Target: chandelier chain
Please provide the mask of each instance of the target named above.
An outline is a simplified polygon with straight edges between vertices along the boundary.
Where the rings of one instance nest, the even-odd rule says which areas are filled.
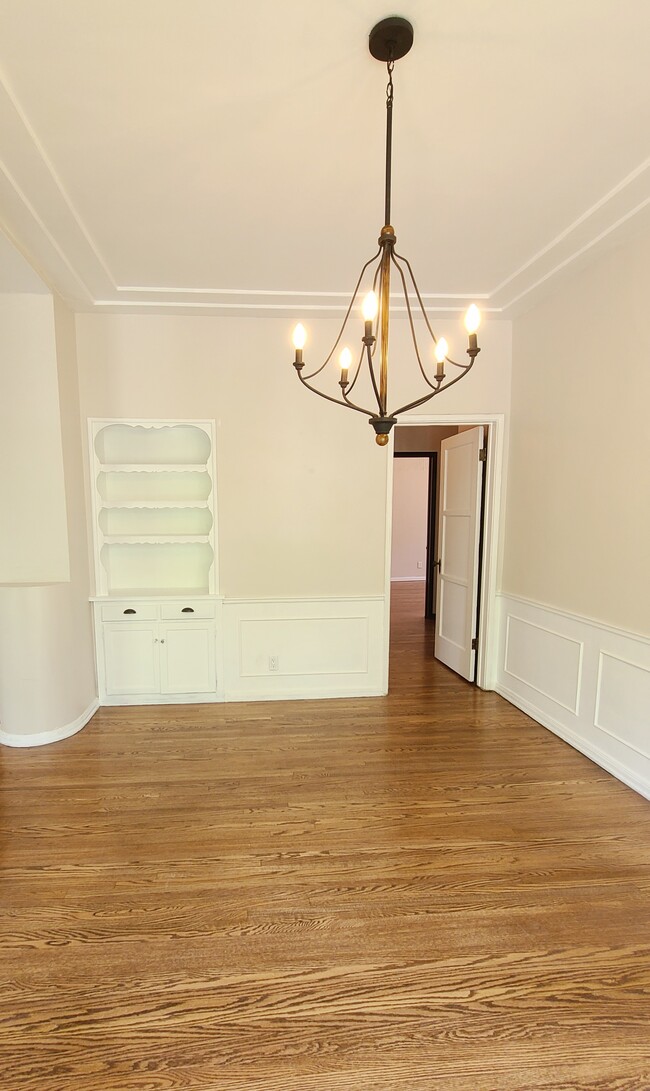
[[[387,62],[388,81],[386,91],[386,105],[387,109],[391,109],[393,104],[394,90],[392,75],[395,63],[392,59]]]

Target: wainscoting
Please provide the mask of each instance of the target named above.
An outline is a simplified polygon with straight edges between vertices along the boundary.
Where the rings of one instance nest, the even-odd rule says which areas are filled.
[[[388,638],[384,596],[370,598],[225,600],[223,610],[224,694],[226,701],[380,695],[386,692],[385,667],[385,642]]]
[[[500,624],[499,657],[496,689],[505,698],[641,794],[650,799],[650,640],[514,596],[499,595]]]

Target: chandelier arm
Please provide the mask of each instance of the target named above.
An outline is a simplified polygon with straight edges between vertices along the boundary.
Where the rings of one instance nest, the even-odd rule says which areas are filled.
[[[425,396],[409,403],[392,412],[390,416],[397,416],[427,402],[439,393],[450,388],[453,385],[463,379],[473,366],[474,361],[473,358],[468,365],[463,365],[457,364],[458,367],[464,368],[463,373]]]
[[[299,373],[299,378],[302,384],[306,386],[311,391],[321,397],[334,403],[342,406],[351,408],[369,417],[374,415],[372,411],[363,408],[349,401],[344,401],[324,393],[307,381],[308,377],[304,377]]]
[[[381,262],[379,262],[375,271],[372,284],[372,289],[377,295],[377,284],[379,280],[381,271]],[[375,339],[371,349],[371,354],[373,359],[377,348],[378,342],[375,332]],[[375,321],[375,331],[377,327]]]
[[[368,367],[373,388],[374,393],[376,398],[380,415],[382,415],[382,404],[379,389],[377,385],[376,379],[373,366],[373,362],[371,349],[370,345],[366,345]]]
[[[357,364],[353,380],[350,382],[345,390],[342,387],[342,395],[347,401],[347,396],[353,389],[358,379],[361,369],[363,361],[363,350],[362,348]]]
[[[338,335],[330,352],[324,362],[319,368],[305,376],[303,380],[313,378],[322,372],[329,363],[341,339],[349,318],[356,299],[360,284],[367,269],[378,258],[381,253],[381,246],[375,255],[364,264],[354,290],[344,319],[339,331]]]
[[[422,363],[419,350],[408,293],[408,289],[405,276],[396,255],[393,252],[392,257],[393,262],[399,273],[402,284],[411,334],[413,344],[419,368],[423,378],[427,385],[435,392],[439,389],[439,384],[435,385],[428,378]],[[409,266],[412,280],[417,292],[417,287]]]
[[[434,344],[437,344],[437,339],[431,327],[423,301],[421,296],[410,264],[407,258],[401,255],[395,255],[398,259],[404,262],[408,269],[423,317]],[[464,368],[467,366],[455,361],[449,357],[445,357],[446,361],[457,367]]]

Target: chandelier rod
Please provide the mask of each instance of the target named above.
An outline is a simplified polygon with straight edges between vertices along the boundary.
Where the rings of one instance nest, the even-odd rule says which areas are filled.
[[[393,50],[392,43],[389,48],[391,56],[387,63],[388,78],[386,104],[386,153],[385,176],[385,205],[384,224],[389,225],[391,221],[391,186],[392,164],[392,138],[393,98],[394,92],[392,75],[395,63],[392,57]]]

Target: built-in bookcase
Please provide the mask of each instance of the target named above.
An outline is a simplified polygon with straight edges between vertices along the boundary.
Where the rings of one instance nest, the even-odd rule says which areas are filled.
[[[93,492],[96,592],[99,597],[200,595],[217,593],[216,522],[214,444],[213,422],[195,422],[94,420],[90,422],[91,467]]]

